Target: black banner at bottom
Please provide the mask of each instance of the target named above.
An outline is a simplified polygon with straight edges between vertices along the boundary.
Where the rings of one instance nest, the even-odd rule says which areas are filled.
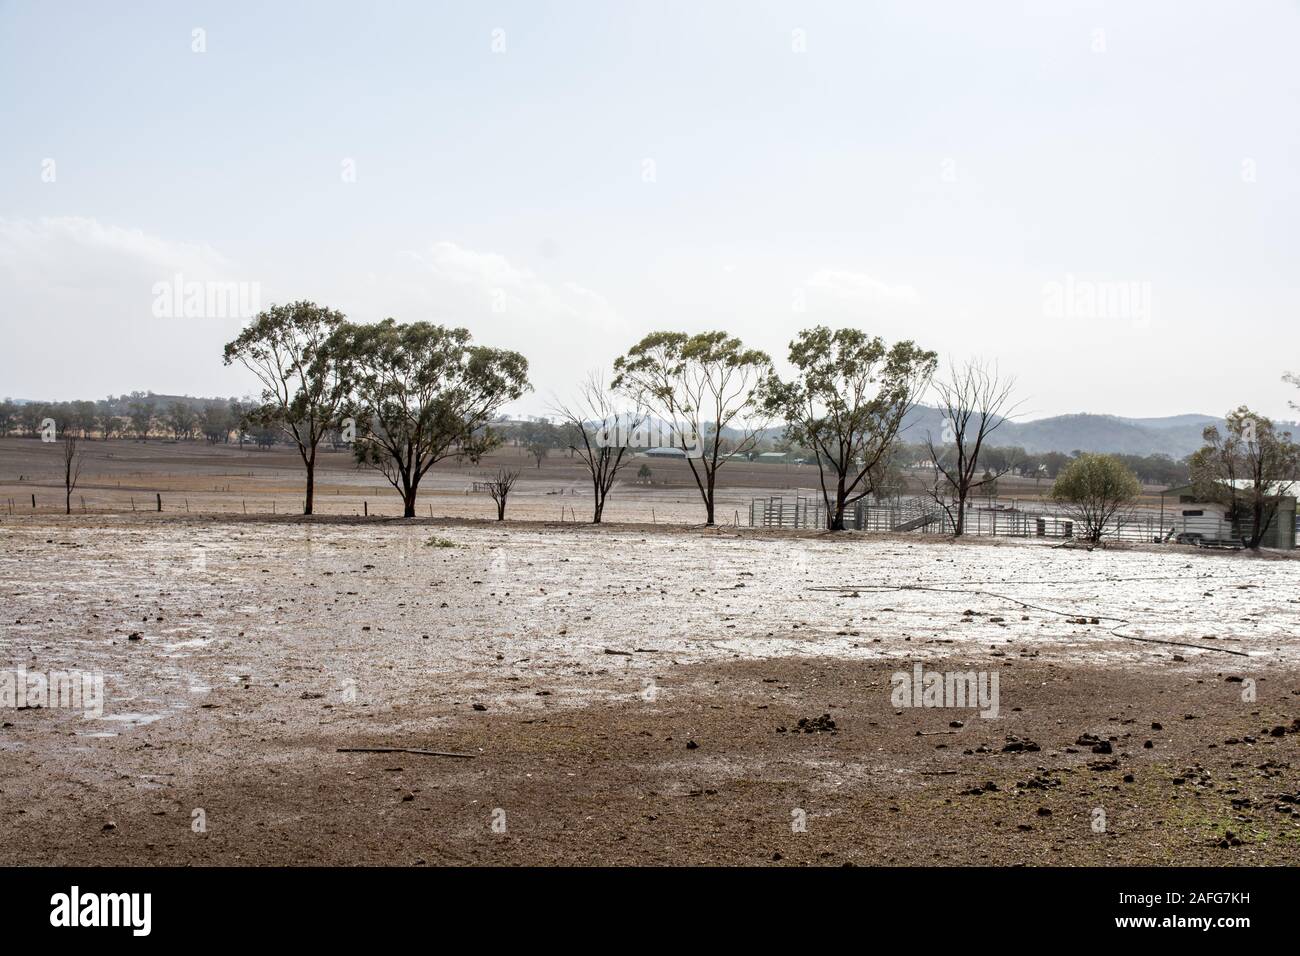
[[[566,869],[84,868],[30,868],[0,869],[0,907],[8,945],[26,938],[76,934],[76,941],[214,941],[224,938],[330,943],[373,940],[376,930],[397,931],[414,923],[443,922],[448,932],[486,929],[494,942],[514,928],[540,943],[539,926],[563,930],[568,942],[636,921],[650,932],[725,925],[727,936],[769,932],[772,921],[798,917],[804,930],[832,930],[850,920],[861,930],[927,926],[937,931],[959,922],[1009,940],[1048,930],[1069,939],[1131,935],[1184,937],[1192,932],[1224,943],[1256,929],[1282,930],[1294,908],[1296,871],[1285,869],[958,869]]]

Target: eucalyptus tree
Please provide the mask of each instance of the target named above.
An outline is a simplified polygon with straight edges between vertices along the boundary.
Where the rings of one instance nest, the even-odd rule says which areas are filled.
[[[520,397],[528,388],[526,358],[518,352],[473,344],[468,330],[420,322],[401,324],[390,318],[374,324],[346,324],[337,332],[333,348],[352,390],[348,409],[355,422],[354,452],[358,462],[378,470],[403,498],[404,517],[413,517],[420,481],[434,464],[449,457],[462,457],[476,463],[499,439],[488,426],[503,405]]]
[[[1283,497],[1291,495],[1300,473],[1300,446],[1293,441],[1291,433],[1280,429],[1269,418],[1255,413],[1243,405],[1227,414],[1223,431],[1214,425],[1203,430],[1204,446],[1189,458],[1192,482],[1198,497],[1228,505],[1234,517],[1249,517],[1243,524],[1250,529],[1242,538],[1247,547],[1257,550],[1275,520]]]
[[[237,361],[254,373],[262,386],[261,405],[246,412],[246,422],[279,428],[293,441],[307,471],[303,514],[313,514],[316,458],[319,444],[329,430],[336,427],[349,389],[335,351],[336,333],[347,321],[343,313],[306,301],[298,301],[283,305],[274,305],[257,315],[238,337],[224,347],[224,364],[229,365]]]
[[[787,440],[813,450],[826,509],[828,531],[844,530],[846,509],[875,490],[886,480],[885,468],[908,411],[912,409],[932,378],[937,364],[937,355],[905,340],[888,347],[881,338],[850,327],[832,331],[823,325],[804,330],[789,344],[789,360],[796,374],[787,382],[774,375],[762,390],[765,410],[786,420]]]
[[[649,334],[615,361],[612,387],[649,409],[667,432],[665,444],[683,450],[705,507],[707,525],[715,524],[715,497],[717,474],[730,458],[743,456],[755,450],[764,433],[767,421],[759,396],[773,369],[770,357],[762,351],[746,348],[739,339],[720,331],[693,334],[663,331]]]

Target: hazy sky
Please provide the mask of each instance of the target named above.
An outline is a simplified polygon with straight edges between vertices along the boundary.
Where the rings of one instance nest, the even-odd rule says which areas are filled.
[[[1293,419],[1281,373],[1300,369],[1300,4],[1289,0],[1195,2],[692,2],[97,3],[0,1],[0,396],[90,399],[132,390],[225,395],[248,392],[252,378],[220,362],[221,345],[239,330],[239,317],[155,315],[158,282],[256,282],[262,303],[313,298],[364,322],[391,317],[465,325],[484,343],[518,348],[530,358],[536,391],[516,408],[535,412],[653,328],[727,329],[782,359],[791,335],[808,324],[856,325],[890,339],[909,337],[947,356],[992,356],[1018,377],[1027,417],[1082,411],[1140,416],[1223,411],[1240,403]]]

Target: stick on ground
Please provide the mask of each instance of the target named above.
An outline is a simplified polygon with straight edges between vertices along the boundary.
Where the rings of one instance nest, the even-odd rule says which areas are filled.
[[[393,747],[356,747],[354,748],[337,748],[335,752],[342,753],[406,753],[418,755],[466,759],[471,759],[477,755],[420,749]]]

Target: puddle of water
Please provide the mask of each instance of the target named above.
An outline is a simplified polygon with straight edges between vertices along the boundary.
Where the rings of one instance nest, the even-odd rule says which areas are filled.
[[[201,647],[211,643],[211,638],[195,638],[164,645],[164,649],[169,652],[188,647]]]
[[[101,719],[106,721],[123,722],[133,726],[147,725],[159,720],[168,715],[164,713],[156,714],[133,713],[129,712],[118,714],[105,714]]]

